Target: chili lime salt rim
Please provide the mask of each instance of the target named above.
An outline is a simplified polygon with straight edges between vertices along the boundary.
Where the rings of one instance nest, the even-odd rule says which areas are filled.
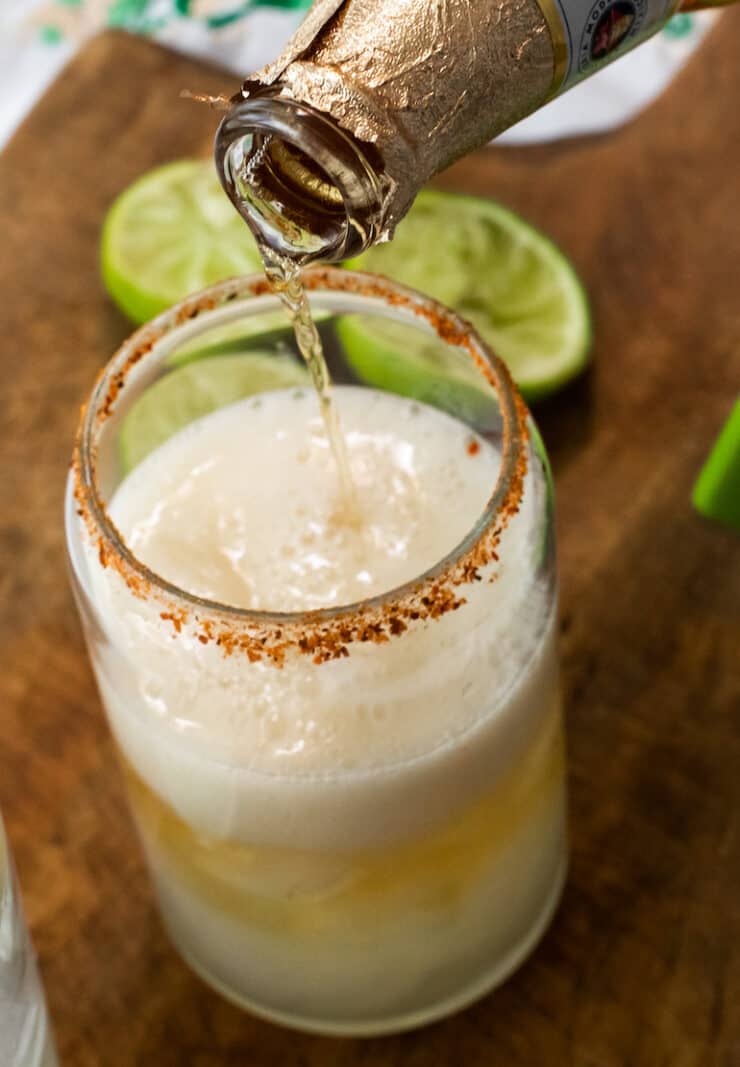
[[[98,480],[97,460],[98,442],[106,422],[113,413],[133,369],[153,353],[166,336],[185,323],[234,302],[247,304],[256,297],[273,296],[265,275],[253,275],[222,282],[179,303],[137,331],[116,352],[99,377],[81,414],[73,458],[74,493],[78,515],[85,525],[102,568],[114,567],[135,597],[156,600],[161,619],[171,625],[175,636],[187,631],[204,644],[215,642],[226,654],[243,653],[252,661],[267,660],[279,666],[290,651],[309,656],[318,663],[348,655],[352,643],[383,643],[398,636],[418,621],[438,618],[466,603],[461,587],[481,579],[481,569],[498,561],[497,549],[504,529],[520,506],[527,467],[527,410],[504,363],[492,352],[463,318],[430,298],[380,276],[322,266],[304,272],[303,281],[307,293],[343,293],[373,301],[401,312],[407,322],[415,319],[430,326],[442,341],[465,352],[497,394],[503,425],[502,455],[497,479],[483,513],[462,541],[434,566],[416,578],[365,601],[306,612],[270,612],[245,609],[196,596],[166,580],[142,563],[129,549],[107,511]]]

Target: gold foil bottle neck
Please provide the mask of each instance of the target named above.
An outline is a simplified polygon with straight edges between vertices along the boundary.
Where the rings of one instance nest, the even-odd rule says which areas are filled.
[[[252,81],[278,89],[281,94],[326,114],[355,140],[373,147],[380,159],[385,200],[380,237],[388,237],[420,188],[430,177],[535,109],[547,98],[553,81],[554,53],[548,25],[536,0],[318,0],[280,58],[257,74]]]

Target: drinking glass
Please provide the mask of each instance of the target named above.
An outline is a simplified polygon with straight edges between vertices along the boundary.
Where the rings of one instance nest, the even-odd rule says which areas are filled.
[[[175,945],[203,978],[238,1004],[280,1023],[318,1032],[367,1035],[411,1028],[462,1007],[496,986],[521,963],[542,935],[559,900],[566,869],[565,766],[556,644],[557,597],[550,474],[539,435],[504,366],[466,322],[437,303],[383,278],[330,268],[305,272],[306,290],[322,336],[337,394],[395,403],[407,415],[457,421],[470,443],[449,461],[461,467],[489,444],[497,457],[480,514],[446,555],[404,584],[367,600],[300,613],[247,610],[193,595],[144,565],[123,541],[107,508],[117,489],[150,452],[193,421],[240,399],[256,409],[278,382],[304,404],[301,363],[278,300],[259,276],[227,281],[183,302],[134,334],[113,357],[92,391],[81,421],[67,495],[66,526],[73,582],[93,666],[165,923]],[[437,518],[446,523],[458,504],[454,487]]]
[[[42,988],[40,983],[33,951],[25,925],[7,841],[0,818],[0,1063],[5,1067],[56,1067],[57,1061]]]

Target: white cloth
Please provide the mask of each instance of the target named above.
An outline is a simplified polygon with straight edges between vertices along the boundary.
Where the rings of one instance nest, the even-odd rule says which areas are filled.
[[[311,0],[0,0],[0,147],[85,39],[109,25],[148,34],[178,50],[217,61],[241,77],[275,57],[300,21]],[[527,143],[610,129],[636,115],[665,88],[700,41],[715,15],[707,11],[699,15],[679,15],[659,35],[515,126],[498,140],[502,143]]]

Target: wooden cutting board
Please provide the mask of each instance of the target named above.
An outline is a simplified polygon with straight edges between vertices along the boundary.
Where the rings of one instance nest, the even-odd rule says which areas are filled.
[[[70,1067],[217,1067],[443,1067],[738,1067],[740,1045],[740,536],[700,520],[688,504],[691,485],[740,385],[740,108],[740,11],[730,11],[668,93],[638,121],[613,135],[546,148],[486,151],[452,169],[442,185],[496,196],[551,232],[575,262],[590,289],[596,325],[592,373],[539,412],[556,473],[563,601],[562,643],[571,768],[572,868],[562,907],[540,950],[503,989],[457,1017],[415,1034],[369,1042],[302,1037],[242,1015],[203,986],[180,961],[162,933],[66,582],[61,504],[77,409],[97,370],[130,329],[101,291],[96,257],[100,223],[115,194],[148,167],[179,156],[208,152],[216,120],[211,111],[178,99],[179,90],[232,91],[234,79],[139,40],[112,34],[97,39],[65,71],[0,157],[1,447],[0,791],[64,1063]]]

